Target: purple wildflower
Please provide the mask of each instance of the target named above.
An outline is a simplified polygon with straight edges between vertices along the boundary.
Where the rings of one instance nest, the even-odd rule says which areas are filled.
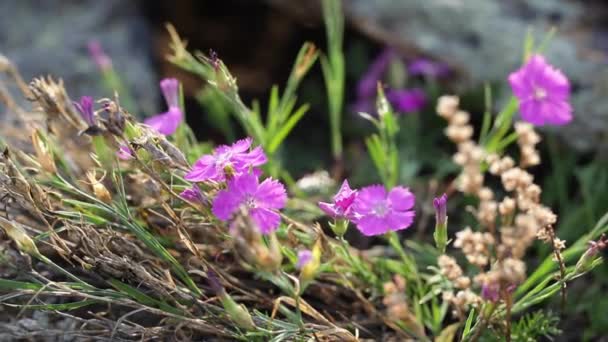
[[[298,257],[297,261],[296,266],[297,269],[301,269],[309,263],[312,259],[313,255],[312,251],[308,250],[302,250],[298,252]]]
[[[418,58],[409,63],[408,67],[408,71],[411,76],[424,76],[435,77],[435,78],[447,76],[449,73],[449,68],[443,63],[435,61],[425,58]]]
[[[417,112],[423,108],[427,101],[426,96],[423,90],[415,88],[410,90],[406,89],[396,90],[389,90],[386,95],[387,99],[394,107],[397,111],[407,113]]]
[[[180,196],[186,200],[195,203],[205,203],[206,201],[205,197],[200,190],[200,189],[197,185],[193,185],[192,187],[186,189],[180,193]]]
[[[118,150],[116,153],[117,157],[122,160],[129,160],[134,158],[132,149],[129,146],[125,145],[120,145]]]
[[[443,225],[444,227],[447,223],[447,196],[445,193],[439,197],[433,199],[433,205],[435,209],[436,221],[438,225]]]
[[[261,147],[257,147],[249,152],[252,142],[252,138],[246,138],[235,142],[232,146],[222,145],[216,148],[212,155],[205,155],[195,162],[191,171],[184,176],[187,181],[198,182],[213,181],[220,182],[226,180],[226,172],[230,175],[237,175],[249,172],[249,169],[263,165],[267,159]]]
[[[373,62],[361,79],[359,80],[357,88],[357,94],[359,98],[366,98],[375,97],[377,84],[379,80],[381,80],[384,73],[390,64],[391,60],[396,56],[395,52],[391,49],[385,49]]]
[[[228,181],[226,189],[219,192],[214,201],[212,207],[212,211],[216,217],[223,221],[228,221],[241,209],[247,210],[249,216],[258,227],[263,234],[268,234],[276,230],[280,223],[280,217],[278,210],[285,206],[287,199],[285,188],[280,182],[269,178],[260,183],[257,176],[249,173],[245,173],[237,176]]]
[[[110,57],[106,55],[99,41],[95,40],[89,41],[87,46],[89,51],[89,54],[97,66],[101,71],[106,71],[111,69],[112,65]]]
[[[80,112],[81,116],[86,123],[90,126],[95,126],[95,118],[93,106],[94,101],[92,97],[88,96],[82,96],[79,102],[74,102],[73,104],[76,109]]]
[[[357,191],[351,189],[347,180],[344,180],[343,184],[337,194],[333,197],[334,203],[319,202],[318,204],[321,209],[329,216],[335,219],[340,219],[344,218],[349,219],[353,219],[352,205],[355,200],[357,196]]]
[[[170,135],[174,133],[183,120],[183,114],[179,106],[179,81],[173,78],[166,78],[159,83],[164,97],[168,107],[168,111],[151,117],[143,122],[163,135]]]
[[[392,189],[387,193],[386,189],[380,185],[373,185],[361,189],[353,205],[353,210],[358,216],[355,222],[359,230],[366,236],[378,235],[393,231],[405,229],[411,225],[415,216],[413,209],[415,202],[415,196],[406,188],[398,186]]]
[[[519,109],[523,120],[535,125],[563,125],[569,123],[572,119],[572,109],[569,102],[570,90],[570,86],[569,81],[562,72],[546,62],[545,58],[540,55],[533,55],[520,69],[515,72],[511,73],[508,79],[512,89],[519,102]]]

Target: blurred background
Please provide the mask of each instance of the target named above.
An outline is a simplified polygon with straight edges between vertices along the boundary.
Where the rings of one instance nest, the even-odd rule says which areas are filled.
[[[572,0],[345,0],[346,24],[344,47],[346,59],[346,93],[343,117],[346,157],[337,172],[342,176],[348,175],[357,184],[368,184],[376,180],[373,167],[365,153],[363,139],[371,130],[370,124],[357,115],[358,111],[373,111],[374,96],[366,92],[365,81],[381,80],[391,88],[412,96],[405,104],[396,100],[393,105],[417,125],[417,130],[403,132],[407,145],[401,179],[410,180],[443,177],[454,172],[454,165],[446,163],[453,148],[442,135],[443,122],[434,115],[434,99],[441,93],[455,93],[462,97],[463,107],[470,111],[475,122],[480,124],[484,108],[484,86],[492,90],[493,103],[497,108],[510,94],[505,77],[521,64],[525,38],[528,33],[539,43],[550,37],[544,54],[571,79],[575,117],[573,124],[544,132],[543,166],[534,172],[545,190],[543,201],[560,213],[559,235],[568,241],[589,230],[608,209],[608,176],[606,157],[608,144],[608,2],[599,0],[576,1]],[[173,24],[190,49],[216,53],[237,78],[242,97],[247,104],[258,98],[264,106],[273,84],[284,85],[301,44],[308,40],[324,51],[327,45],[318,0],[133,1],[57,0],[0,0],[0,52],[15,63],[26,80],[42,74],[62,78],[72,99],[88,94],[96,98],[113,96],[101,80],[99,67],[91,57],[91,48],[103,48],[133,101],[128,110],[142,118],[165,111],[157,81],[169,76],[178,78],[184,85],[187,121],[200,139],[222,143],[244,135],[234,120],[220,126],[214,118],[215,107],[206,101],[203,81],[166,62],[169,38],[165,23]],[[319,170],[337,168],[331,155],[325,90],[320,67],[318,63],[299,89],[299,102],[308,102],[312,107],[291,135],[281,153],[290,156],[288,168],[295,179]],[[602,309],[608,307],[608,297],[604,296],[608,281],[608,269],[604,266],[586,279],[587,284],[575,283],[570,293],[569,325],[575,330],[571,336],[597,338],[608,333],[608,317]]]

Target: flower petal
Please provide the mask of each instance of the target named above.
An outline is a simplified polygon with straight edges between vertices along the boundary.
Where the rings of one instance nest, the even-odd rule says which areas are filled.
[[[339,214],[336,208],[333,204],[324,202],[318,202],[318,205],[321,210],[327,215],[333,218],[336,218]]]
[[[356,221],[356,226],[363,235],[369,236],[380,235],[386,233],[389,229],[385,220],[376,216],[372,215],[368,215],[360,218]]]
[[[216,196],[213,202],[212,207],[212,211],[215,216],[222,221],[226,221],[230,219],[238,209],[241,204],[242,200],[242,196],[231,191],[227,190],[221,190]]]
[[[359,190],[358,195],[353,204],[353,211],[358,214],[364,216],[373,212],[375,206],[380,202],[386,200],[386,191],[383,185],[372,185],[363,188]]]
[[[249,213],[252,219],[256,224],[260,230],[262,234],[268,234],[272,232],[278,228],[280,221],[280,215],[275,211],[265,208],[258,208],[260,207],[250,209]]]
[[[256,200],[257,205],[263,207],[275,209],[280,209],[284,207],[286,203],[287,199],[286,191],[283,185],[279,182],[271,178],[267,178],[260,184],[254,196]]]
[[[395,231],[405,229],[411,226],[415,217],[415,211],[407,211],[405,212],[390,212],[385,218],[389,229]]]
[[[415,195],[408,190],[410,189],[398,186],[389,191],[388,198],[391,204],[392,209],[399,211],[403,211],[408,210],[413,208],[415,203]]]

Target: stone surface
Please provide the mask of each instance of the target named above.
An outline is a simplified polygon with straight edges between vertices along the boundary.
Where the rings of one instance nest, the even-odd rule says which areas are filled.
[[[600,2],[579,2],[563,0],[508,0],[504,1],[468,0],[400,1],[392,0],[353,0],[344,2],[352,16],[366,20],[388,32],[393,36],[413,44],[427,54],[439,57],[460,67],[469,80],[467,86],[479,87],[482,81],[496,81],[504,86],[504,94],[509,94],[506,76],[518,67],[522,59],[523,43],[528,29],[532,29],[537,42],[541,41],[552,26],[559,30],[544,52],[549,61],[564,71],[572,81],[575,119],[572,125],[558,129],[570,144],[581,150],[591,150],[597,147],[608,148],[608,140],[604,137],[608,131],[608,98],[605,94],[608,87],[608,73],[606,52],[608,48],[608,28],[601,26],[602,13],[606,13],[607,5]]]
[[[155,114],[158,110],[158,80],[153,68],[151,54],[151,39],[147,25],[136,2],[113,0],[98,1],[94,0],[47,0],[43,1],[29,0],[18,1],[0,0],[0,53],[5,55],[15,63],[27,81],[36,76],[49,74],[63,79],[71,98],[76,99],[83,95],[91,95],[96,98],[112,96],[102,86],[99,73],[96,66],[89,57],[87,43],[93,39],[100,41],[107,53],[112,59],[115,69],[123,76],[129,89],[138,102],[138,114]]]

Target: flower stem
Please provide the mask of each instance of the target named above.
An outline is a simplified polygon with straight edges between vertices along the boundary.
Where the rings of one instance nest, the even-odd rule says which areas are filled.
[[[402,245],[396,232],[392,231],[388,233],[387,232],[389,245],[397,252],[401,258],[406,268],[406,273],[412,274],[414,279],[418,282],[420,281],[416,264],[414,260],[407,255]]]

